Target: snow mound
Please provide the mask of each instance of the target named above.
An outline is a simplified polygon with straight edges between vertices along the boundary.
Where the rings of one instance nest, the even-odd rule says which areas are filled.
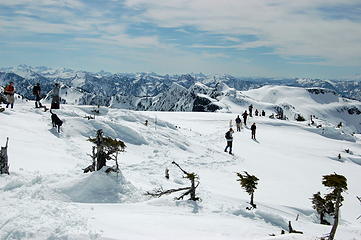
[[[114,173],[106,174],[103,169],[100,171],[94,172],[88,175],[74,183],[69,186],[62,188],[61,192],[68,196],[70,200],[74,202],[89,203],[116,203],[134,201],[137,199],[137,191],[135,187],[129,182],[128,183],[120,171],[118,174]]]
[[[320,128],[306,128],[310,131],[321,135],[325,137],[337,140],[343,140],[345,141],[356,142],[357,138],[353,136],[333,127],[324,127]]]

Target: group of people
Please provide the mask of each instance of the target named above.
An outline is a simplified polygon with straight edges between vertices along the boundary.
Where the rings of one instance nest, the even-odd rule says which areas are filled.
[[[225,136],[227,143],[226,147],[224,151],[226,152],[228,151],[230,155],[231,153],[232,155],[233,136],[234,131],[232,127],[230,127],[230,129],[226,132]],[[239,114],[235,120],[237,131],[238,132],[240,132],[242,128],[242,121]],[[253,123],[251,126],[251,139],[256,140],[256,123]],[[250,116],[252,116],[252,112],[250,108],[250,114],[246,113],[248,112],[246,111],[242,114],[243,118],[243,122],[245,126],[246,126],[248,114]],[[229,149],[229,151],[227,150]]]
[[[4,98],[0,93],[0,104],[5,103],[7,109],[10,105],[12,109],[14,107],[15,99],[15,94],[16,90],[15,89],[14,82],[10,82],[9,84],[5,86],[4,91]],[[52,91],[52,98],[51,109],[59,109],[60,107],[60,99],[61,101],[60,94],[60,84],[56,82]],[[35,101],[35,107],[38,108],[42,108],[43,106],[40,101],[41,101],[42,97],[41,92],[41,88],[40,83],[38,83],[33,87],[32,91]]]

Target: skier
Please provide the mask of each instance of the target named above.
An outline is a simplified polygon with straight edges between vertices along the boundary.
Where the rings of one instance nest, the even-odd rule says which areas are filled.
[[[243,118],[244,122],[243,120],[245,127],[246,125],[248,114],[246,109],[245,112],[242,114]]]
[[[265,112],[266,111],[262,110],[262,116],[265,116]]]
[[[259,113],[257,108],[255,111],[255,116],[258,116]]]
[[[227,149],[230,148],[229,153],[230,154],[232,154],[232,147],[233,137],[232,135],[234,132],[232,128],[230,128],[229,131],[226,132],[225,136],[227,143],[226,147],[224,151],[225,152],[227,152]]]
[[[14,82],[10,82],[10,84],[6,86],[4,90],[4,94],[7,95],[7,103],[6,107],[7,109],[10,104],[12,109],[13,108],[15,99],[14,96],[15,91]]]
[[[52,91],[52,98],[51,109],[60,109],[60,87],[59,83],[55,83],[54,87]]]
[[[249,116],[252,117],[253,104],[252,106],[252,103],[249,107]]]
[[[239,114],[235,120],[238,133],[239,131],[240,133],[241,129],[242,125],[241,127],[242,122],[239,116]]]
[[[40,83],[37,83],[33,88],[33,94],[35,97],[35,107],[37,108],[41,108],[42,106],[41,101],[40,103],[41,97],[41,90]]]
[[[255,134],[256,132],[256,125],[254,122],[251,127],[251,133],[252,131],[251,138],[254,140],[256,140]]]

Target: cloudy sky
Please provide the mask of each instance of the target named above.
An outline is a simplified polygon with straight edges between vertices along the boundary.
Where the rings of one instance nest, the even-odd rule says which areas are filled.
[[[288,76],[334,78],[361,73],[361,0],[0,0],[0,67],[28,64],[34,66],[67,67],[91,71],[132,72],[184,73],[188,72],[225,73],[241,76]]]

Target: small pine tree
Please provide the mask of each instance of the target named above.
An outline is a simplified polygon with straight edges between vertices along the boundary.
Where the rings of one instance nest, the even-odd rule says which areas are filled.
[[[323,179],[322,184],[327,187],[331,189],[333,191],[328,194],[324,197],[328,200],[326,201],[331,201],[334,205],[334,210],[333,214],[334,218],[334,221],[328,240],[333,240],[336,232],[339,220],[339,210],[342,205],[342,203],[344,199],[342,195],[341,194],[348,189],[347,186],[347,179],[343,176],[335,173],[333,174],[323,176]]]
[[[244,174],[238,173],[236,173],[239,178],[239,179],[236,180],[239,181],[242,188],[244,188],[247,193],[251,196],[250,205],[254,208],[256,208],[256,204],[254,204],[254,193],[255,189],[257,189],[258,180],[259,180],[256,176],[248,174],[245,170]]]
[[[90,138],[87,140],[97,145],[92,147],[92,155],[90,155],[93,160],[93,164],[84,169],[84,173],[91,171],[99,171],[102,167],[106,166],[106,161],[111,160],[115,161],[115,166],[106,170],[106,172],[114,171],[117,172],[119,171],[118,158],[118,152],[124,152],[126,146],[124,142],[119,140],[114,139],[109,137],[104,137],[102,129],[97,131],[97,136],[94,138]]]
[[[314,196],[311,198],[313,206],[314,209],[316,210],[320,217],[320,223],[326,225],[330,225],[330,223],[324,219],[326,215],[326,214],[330,214],[334,213],[334,206],[333,202],[329,199],[325,198],[322,197],[320,192],[317,193],[312,195]]]

